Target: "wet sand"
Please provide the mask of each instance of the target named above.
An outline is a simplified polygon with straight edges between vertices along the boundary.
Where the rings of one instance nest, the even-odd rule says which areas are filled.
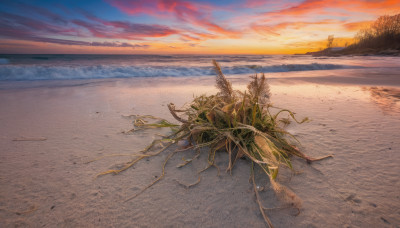
[[[194,183],[197,179],[197,171],[205,168],[207,154],[203,154],[191,164],[181,168],[175,167],[182,162],[182,157],[189,158],[194,155],[193,151],[178,153],[167,164],[165,178],[133,200],[124,202],[161,174],[161,167],[165,158],[175,147],[157,157],[144,160],[121,174],[94,178],[99,173],[128,162],[130,157],[109,157],[87,164],[86,162],[103,155],[137,153],[155,138],[160,131],[154,130],[127,135],[122,133],[132,127],[132,120],[122,116],[133,114],[150,114],[174,121],[166,106],[170,102],[175,103],[178,107],[191,100],[193,95],[216,93],[212,77],[190,78],[150,78],[66,81],[20,82],[4,82],[0,87],[0,227],[266,227],[259,211],[249,179],[250,163],[245,160],[240,160],[231,174],[223,172],[227,166],[227,154],[217,153],[217,165],[223,170],[218,177],[216,168],[212,168],[202,173],[202,180],[197,186],[187,189],[177,182]],[[297,217],[292,209],[271,210],[266,212],[276,227],[400,227],[400,96],[400,77],[395,74],[388,74],[383,84],[369,74],[354,81],[348,79],[361,72],[347,73],[347,79],[331,79],[341,71],[332,71],[324,77],[308,77],[304,75],[286,74],[273,75],[270,81],[273,105],[292,109],[301,117],[308,116],[312,121],[306,124],[289,126],[289,131],[297,136],[302,143],[301,148],[308,155],[317,157],[333,153],[334,158],[314,163],[310,166],[300,159],[293,158],[295,174],[285,169],[280,176],[280,181],[294,191],[303,201],[301,212]],[[260,173],[257,183],[265,189],[260,194],[265,207],[280,207],[280,202],[276,198],[267,181]],[[236,76],[232,79],[234,87],[243,90],[248,80],[247,76]],[[13,141],[16,139],[30,139],[31,141]]]

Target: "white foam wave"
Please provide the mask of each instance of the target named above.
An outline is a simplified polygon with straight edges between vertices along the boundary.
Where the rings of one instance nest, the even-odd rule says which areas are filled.
[[[187,67],[165,66],[128,66],[106,65],[82,66],[54,66],[32,65],[13,65],[8,64],[0,66],[0,80],[6,81],[11,80],[43,80],[66,79],[80,79],[103,78],[120,78],[143,77],[171,77],[194,76],[205,76],[214,75],[214,70],[210,67]],[[327,70],[349,68],[360,68],[357,66],[353,66],[329,64],[323,64],[313,63],[311,64],[288,64],[267,66],[245,65],[230,67],[223,67],[222,69],[225,74],[250,74],[262,72],[266,73],[273,72],[305,71],[316,70]]]
[[[0,64],[8,64],[9,62],[9,60],[5,58],[0,58]]]

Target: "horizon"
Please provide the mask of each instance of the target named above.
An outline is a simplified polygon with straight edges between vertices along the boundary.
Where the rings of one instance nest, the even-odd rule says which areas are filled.
[[[5,1],[0,4],[0,51],[3,55],[12,54],[54,54],[131,55],[274,55],[300,54],[325,48],[328,35],[335,35],[334,47],[340,47],[353,43],[355,34],[382,15],[391,15],[400,12],[400,2],[392,0],[372,1],[357,0],[352,2],[328,0],[321,1],[313,0],[300,1],[296,0],[287,0],[276,3],[259,0],[248,0],[244,1],[226,0],[217,3],[207,0],[193,1],[171,0],[136,1],[132,0],[114,0],[74,2],[63,0],[56,3],[48,0],[36,1]]]
[[[0,53],[0,55],[122,55],[120,56],[129,55],[138,55],[161,56],[182,55],[188,55],[209,56],[230,56],[234,55],[251,56],[256,56],[271,55],[276,56],[283,55],[281,56],[288,55],[297,55],[297,54],[298,53],[292,54],[219,54],[213,53],[209,54],[205,53],[196,53],[192,54],[182,53],[172,53],[160,54],[142,53],[144,54],[136,53],[119,53],[115,54],[111,53],[102,53],[98,54],[94,53]],[[298,54],[298,55],[302,55],[303,54]]]

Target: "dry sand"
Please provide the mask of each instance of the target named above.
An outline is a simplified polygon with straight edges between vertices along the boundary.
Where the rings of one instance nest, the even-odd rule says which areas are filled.
[[[202,155],[191,164],[183,168],[176,168],[182,161],[182,157],[189,158],[194,155],[193,151],[179,153],[167,163],[165,179],[131,201],[123,202],[160,175],[162,162],[170,151],[165,151],[161,156],[142,161],[130,169],[118,175],[109,175],[95,179],[96,174],[125,163],[130,157],[111,157],[87,164],[90,160],[103,155],[135,153],[152,141],[157,130],[125,135],[120,132],[131,129],[131,120],[122,115],[137,114],[149,114],[173,120],[165,105],[173,101],[178,107],[191,99],[193,94],[214,93],[213,78],[206,78],[123,79],[78,81],[58,81],[3,83],[0,87],[0,227],[265,227],[249,182],[250,164],[245,160],[240,160],[231,174],[223,172],[217,177],[217,170],[212,168],[202,173],[202,181],[195,187],[186,189],[176,182],[194,183],[197,179],[196,172],[205,167],[206,154]],[[295,175],[286,170],[278,178],[304,201],[301,212],[297,217],[293,209],[270,210],[266,212],[276,227],[400,227],[400,110],[399,75],[391,75],[385,85],[392,86],[370,87],[375,84],[364,78],[364,84],[353,80],[328,80],[335,77],[309,78],[298,75],[296,79],[271,80],[272,101],[276,106],[291,108],[301,117],[309,116],[312,120],[309,124],[289,126],[289,130],[299,138],[304,152],[315,157],[331,154],[335,157],[309,165],[299,159],[294,159]],[[265,207],[278,207],[279,203],[265,178],[258,177],[258,185],[266,188],[260,193]],[[216,162],[223,171],[227,165],[227,155],[219,152]],[[237,77],[232,81],[237,88],[244,89],[248,77]],[[286,78],[283,73],[276,76]]]

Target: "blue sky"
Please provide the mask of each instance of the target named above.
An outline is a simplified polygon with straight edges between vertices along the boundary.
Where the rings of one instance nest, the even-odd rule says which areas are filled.
[[[367,26],[380,15],[393,14],[400,11],[400,0],[379,0],[375,1],[363,0],[333,0],[277,1],[255,0],[238,1],[230,0],[215,1],[155,0],[115,0],[53,1],[49,0],[23,1],[7,1],[0,2],[0,53],[119,53],[123,54],[148,53],[205,53],[225,54],[229,53],[248,54],[280,54],[299,53],[322,48],[328,35],[335,35],[335,45],[340,46],[353,41],[354,34],[360,29]]]

